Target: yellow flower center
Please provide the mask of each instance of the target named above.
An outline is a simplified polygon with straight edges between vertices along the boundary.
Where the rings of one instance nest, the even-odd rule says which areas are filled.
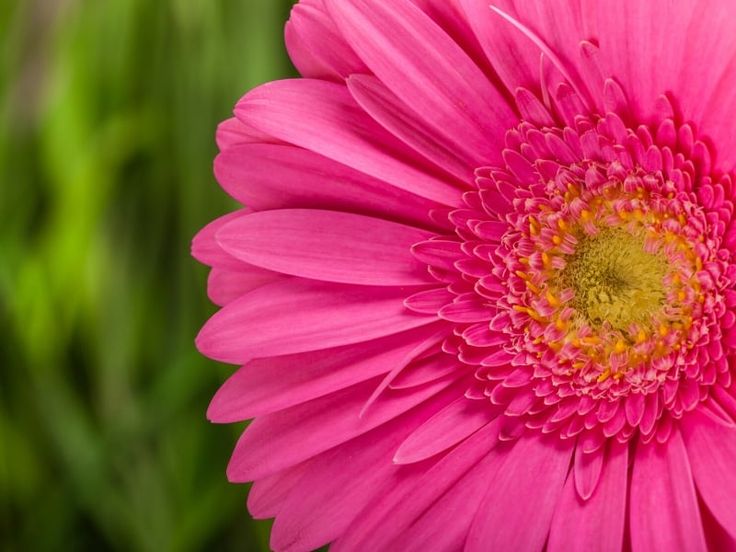
[[[644,249],[644,235],[632,234],[620,228],[609,228],[594,236],[582,236],[577,244],[575,252],[568,260],[565,268],[560,275],[556,287],[573,289],[575,295],[572,305],[581,321],[593,327],[600,327],[605,321],[614,329],[624,332],[633,324],[648,326],[652,319],[664,306],[666,297],[663,281],[668,269],[666,260],[660,255],[647,253]]]

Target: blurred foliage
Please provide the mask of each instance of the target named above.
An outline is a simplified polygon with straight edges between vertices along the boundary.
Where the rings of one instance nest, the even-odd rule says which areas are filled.
[[[290,0],[0,0],[0,371],[0,550],[267,550],[269,524],[250,521],[244,506],[246,489],[227,484],[223,471],[240,428],[212,426],[205,419],[206,403],[230,370],[201,358],[191,344],[201,323],[215,310],[205,297],[206,270],[189,257],[189,240],[202,225],[232,207],[211,176],[216,124],[230,115],[232,105],[250,86],[293,73],[283,48],[282,31]]]

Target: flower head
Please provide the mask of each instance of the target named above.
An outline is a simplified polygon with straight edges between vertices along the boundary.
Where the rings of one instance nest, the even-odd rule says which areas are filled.
[[[659,550],[696,550],[736,548],[736,521],[730,501],[736,490],[736,395],[731,372],[736,353],[736,228],[733,203],[736,137],[727,124],[736,102],[735,41],[727,23],[736,10],[729,2],[600,1],[464,0],[301,0],[285,30],[289,52],[304,78],[265,84],[246,95],[218,133],[217,179],[246,208],[212,223],[195,239],[194,256],[211,266],[210,295],[222,307],[197,337],[201,352],[213,358],[242,366],[215,396],[208,415],[219,423],[255,418],[239,442],[227,473],[234,482],[255,481],[248,502],[255,517],[276,517],[271,543],[275,550],[309,550],[331,542],[336,550]]]

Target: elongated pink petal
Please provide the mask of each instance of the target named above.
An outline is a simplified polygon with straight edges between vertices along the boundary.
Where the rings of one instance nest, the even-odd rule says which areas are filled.
[[[265,285],[286,278],[281,274],[243,263],[242,267],[237,270],[230,270],[219,268],[213,268],[210,272],[208,279],[208,295],[213,302],[220,306],[224,306],[253,290]]]
[[[733,507],[733,498],[736,494],[736,479],[733,468],[736,457],[736,430],[726,428],[696,410],[683,418],[681,425],[693,475],[698,491],[706,505],[716,519],[731,536],[736,538],[736,511]]]
[[[427,232],[396,223],[366,216],[322,210],[304,209],[283,209],[254,213],[231,222],[217,232],[216,238],[225,251],[245,262],[271,270],[300,277],[332,282],[368,285],[391,286],[428,284],[434,281],[427,271],[426,266],[417,261],[409,250],[412,246],[430,236]]]
[[[519,87],[524,87],[537,91],[539,87],[539,65],[540,51],[529,41],[523,40],[515,29],[503,21],[490,10],[491,3],[484,0],[459,0],[468,21],[484,51],[488,59],[492,62],[502,81],[508,90],[513,92]]]
[[[368,506],[356,523],[333,546],[335,552],[346,552],[356,550],[389,550],[399,537],[434,504],[440,501],[445,493],[449,490],[467,473],[491,453],[498,443],[497,436],[498,429],[494,424],[489,424],[442,458],[412,485],[402,486],[395,492]]]
[[[449,178],[430,168],[418,169],[423,164],[415,153],[372,120],[355,102],[345,87],[338,84],[309,79],[298,79],[273,82],[259,87],[248,93],[238,104],[235,111],[237,117],[247,123],[284,141],[306,148],[412,193],[451,206],[459,205],[460,194]]]
[[[222,362],[241,364],[251,359],[311,351],[367,341],[431,323],[436,317],[412,313],[403,307],[404,289],[387,287],[349,286],[298,279],[274,283],[257,289],[222,309],[209,320],[197,337],[197,347],[205,355]]]
[[[574,445],[570,440],[563,441],[556,437],[546,438],[535,435],[521,437],[507,455],[506,460],[489,486],[485,497],[473,521],[465,547],[466,552],[477,552],[489,550],[541,550],[548,535],[553,514],[567,476]]]
[[[453,380],[439,381],[422,388],[405,391],[387,390],[372,408],[370,416],[361,418],[359,414],[364,403],[379,381],[374,379],[314,400],[271,414],[258,417],[249,425],[238,442],[228,468],[228,478],[234,482],[244,482],[264,477],[305,460],[362,434],[408,411],[433,396],[432,404],[440,408],[457,397],[457,385],[446,390]]]
[[[216,267],[227,270],[240,270],[248,265],[236,259],[222,249],[215,239],[216,232],[228,223],[250,212],[250,209],[241,209],[218,218],[207,225],[201,230],[197,234],[192,241],[191,250],[192,256],[200,262],[211,267]]]
[[[548,552],[587,552],[591,550],[602,552],[620,552],[623,547],[627,492],[628,464],[628,444],[621,444],[614,440],[609,443],[599,483],[591,497],[584,501],[577,490],[575,478],[571,474],[568,478],[553,518],[548,544]]]
[[[285,500],[300,481],[312,461],[311,459],[276,473],[268,477],[262,478],[254,482],[248,494],[247,505],[249,511],[255,519],[266,519],[275,517],[281,509]]]
[[[457,149],[456,145],[439,134],[422,119],[416,116],[405,103],[400,100],[376,77],[365,75],[352,75],[347,82],[350,92],[361,107],[385,128],[421,154],[459,179],[468,183],[474,181],[473,170],[478,161],[470,159]]]
[[[309,470],[300,481],[300,486],[292,492],[283,505],[274,524],[271,541],[272,548],[283,552],[316,549],[340,536],[368,502],[377,496],[382,496],[400,475],[399,471],[413,468],[395,466],[391,462],[391,457],[396,447],[416,425],[423,422],[437,407],[433,404],[426,404],[421,407],[315,458]],[[421,474],[427,467],[420,466],[415,468]],[[348,466],[345,461],[346,457],[351,460]]]
[[[468,532],[473,521],[473,517],[485,495],[489,484],[497,475],[504,463],[505,457],[510,448],[510,444],[501,444],[487,454],[459,480],[413,524],[396,537],[396,549],[406,552],[423,552],[429,550],[461,550],[466,540]]]
[[[732,536],[720,525],[707,508],[702,508],[701,512],[703,519],[704,530],[708,545],[709,550],[720,551],[727,551],[736,550],[736,539]]]
[[[426,118],[426,122],[449,140],[455,140],[458,148],[468,152],[475,160],[474,167],[498,160],[503,141],[503,134],[499,129],[512,127],[517,119],[503,97],[457,44],[423,12],[407,0],[325,0],[326,6],[355,51],[378,78],[418,115]]]
[[[454,299],[455,295],[445,288],[432,289],[432,290],[419,292],[407,298],[404,303],[407,308],[415,312],[426,314],[433,314],[439,311],[445,305],[449,303]]]
[[[656,550],[682,550],[695,551],[706,550],[705,538],[696,494],[686,450],[680,432],[675,430],[665,444],[654,442],[646,445],[641,442],[637,444],[631,483],[630,514],[629,518],[632,548],[634,552]]]
[[[395,389],[410,388],[430,382],[453,373],[458,373],[462,371],[467,371],[467,366],[458,361],[457,359],[443,352],[431,356],[415,360],[397,375],[390,383],[390,387]]]
[[[585,454],[581,447],[577,447],[575,452],[574,471],[575,487],[580,497],[585,500],[589,499],[594,492],[598,482],[604,462],[605,450],[601,449],[589,454]]]
[[[210,404],[207,415],[210,420],[219,423],[230,423],[281,410],[331,393],[385,373],[398,366],[404,365],[413,358],[416,348],[437,331],[436,325],[431,325],[366,342],[337,348],[255,360],[235,372],[218,391]]]
[[[291,16],[285,28],[285,41],[290,58],[303,77],[316,78],[339,81],[354,73],[367,73],[368,70],[344,39],[325,10],[322,0],[302,0],[291,10]]]
[[[682,106],[684,117],[699,123],[699,131],[714,141],[717,166],[727,171],[733,170],[736,165],[736,137],[726,129],[723,120],[731,114],[736,106],[736,95],[732,86],[735,78],[733,59],[736,54],[736,38],[730,29],[729,23],[736,15],[736,5],[730,2],[721,2],[716,6],[704,0],[691,0],[670,16],[676,17],[678,25],[689,25],[682,39],[682,56],[677,73],[671,71],[667,72],[676,99]],[[671,52],[672,57],[680,53]]]
[[[240,145],[252,143],[278,143],[279,141],[271,136],[245,124],[234,117],[224,121],[218,125],[216,136],[216,140],[218,147],[221,151],[225,151]]]
[[[257,211],[286,208],[304,208],[329,209],[388,218],[402,222],[417,224],[422,227],[433,226],[428,214],[434,203],[313,152],[289,145],[259,144],[247,144],[234,147],[220,154],[215,161],[215,173],[219,182],[232,197]]]
[[[462,8],[459,0],[447,0],[440,2],[433,0],[410,0],[425,13],[452,38],[484,73],[497,89],[502,90],[503,87],[492,65],[485,55],[479,42],[472,32],[471,25]]]
[[[457,444],[496,418],[498,411],[492,408],[484,401],[471,401],[462,396],[416,429],[401,445],[396,452],[393,461],[398,464],[409,464],[429,458]]]

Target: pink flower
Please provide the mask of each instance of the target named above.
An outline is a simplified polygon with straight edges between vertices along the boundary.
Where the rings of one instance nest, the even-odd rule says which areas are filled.
[[[736,4],[726,0],[493,0],[404,0],[301,0],[285,30],[290,55],[304,78],[265,84],[246,95],[218,132],[217,180],[246,208],[211,223],[194,241],[194,256],[212,268],[209,293],[222,310],[205,325],[196,344],[210,358],[242,366],[217,393],[207,415],[221,424],[255,418],[241,437],[227,471],[231,482],[254,481],[248,504],[254,518],[274,518],[272,548],[303,552],[332,542],[335,550],[612,551],[736,549],[736,389],[731,382],[736,353],[736,278],[733,168],[736,162]]]

